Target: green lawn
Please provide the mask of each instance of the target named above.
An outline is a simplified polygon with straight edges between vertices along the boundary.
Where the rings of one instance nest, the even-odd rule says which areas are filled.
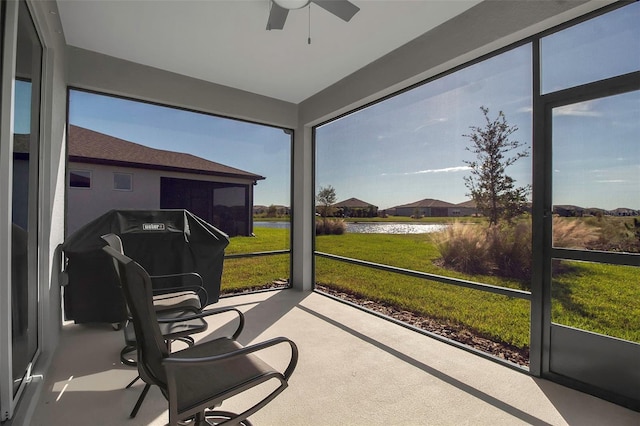
[[[222,293],[253,287],[267,285],[276,280],[288,279],[290,272],[290,262],[288,253],[274,256],[230,259],[225,259],[221,287]],[[255,236],[249,237],[238,236],[230,238],[230,243],[224,254],[234,254],[282,250],[288,250],[290,245],[289,231],[285,229],[255,228],[254,232]]]
[[[230,243],[225,250],[225,254],[250,253],[257,252],[289,249],[290,245],[290,235],[289,230],[283,229],[264,228],[256,227],[254,230],[254,236],[248,237],[240,236],[230,238]]]
[[[339,289],[357,293],[371,299],[391,303],[400,308],[464,325],[485,336],[521,347],[529,345],[529,301],[413,278],[324,258],[316,258],[316,282]],[[575,262],[554,278],[552,318],[555,322],[634,341],[640,342],[640,276],[638,268]],[[428,235],[355,234],[317,236],[315,248],[319,251],[419,271],[518,289],[519,282],[494,276],[471,276],[446,269],[433,263],[440,255]],[[223,289],[234,289],[266,284],[289,276],[289,255],[226,260],[223,278]],[[289,245],[289,231],[280,229],[255,228],[256,237],[233,237],[226,253],[243,253],[287,249]]]
[[[559,323],[640,343],[640,271],[637,267],[564,261],[563,265],[570,265],[569,270],[555,276],[552,285],[552,321]]]

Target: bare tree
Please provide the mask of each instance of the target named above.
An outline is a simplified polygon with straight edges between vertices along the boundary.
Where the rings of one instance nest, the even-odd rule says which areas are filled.
[[[473,199],[479,212],[489,218],[490,225],[496,225],[500,219],[509,221],[526,211],[528,197],[531,191],[531,186],[515,187],[515,180],[506,174],[506,168],[512,165],[521,158],[529,157],[529,149],[524,143],[510,139],[511,135],[518,130],[517,126],[511,126],[507,124],[504,113],[500,111],[497,118],[492,121],[489,117],[489,109],[484,106],[480,108],[484,115],[486,123],[484,127],[471,126],[472,134],[462,135],[471,139],[471,146],[465,148],[476,155],[476,161],[463,161],[471,168],[471,176],[464,177],[465,185],[470,191],[467,195]]]
[[[323,218],[325,218],[331,213],[332,207],[331,207],[336,201],[336,193],[334,188],[330,185],[326,187],[321,187],[316,197],[317,204],[320,204],[320,213]]]

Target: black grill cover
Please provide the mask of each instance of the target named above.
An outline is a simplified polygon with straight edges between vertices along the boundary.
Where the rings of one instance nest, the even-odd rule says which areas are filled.
[[[69,279],[64,292],[65,317],[78,323],[99,322],[117,323],[125,319],[126,311],[123,298],[117,283],[112,261],[101,249],[106,244],[100,237],[105,234],[112,233],[119,235],[123,243],[125,254],[140,264],[152,275],[161,275],[185,272],[197,272],[202,276],[208,295],[208,303],[218,302],[223,267],[224,251],[229,242],[228,235],[186,210],[111,210],[81,228],[66,239],[61,247],[67,258],[66,271]],[[194,285],[194,280],[185,281],[183,285]],[[175,286],[177,282],[173,281],[163,286]]]

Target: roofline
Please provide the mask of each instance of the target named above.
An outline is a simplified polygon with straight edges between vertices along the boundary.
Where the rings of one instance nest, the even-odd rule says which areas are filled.
[[[267,179],[264,177],[259,175],[249,174],[251,175],[229,173],[177,167],[150,164],[146,163],[129,162],[116,160],[100,159],[91,157],[73,156],[68,157],[69,162],[73,162],[89,164],[111,165],[128,167],[140,169],[172,171],[200,175],[227,177],[237,178],[247,180],[251,180],[255,182]]]

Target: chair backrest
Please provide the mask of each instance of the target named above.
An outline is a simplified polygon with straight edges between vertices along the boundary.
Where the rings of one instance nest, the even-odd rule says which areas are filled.
[[[143,267],[125,255],[119,252],[109,245],[102,249],[113,258],[134,326],[138,351],[138,369],[141,376],[147,383],[155,384],[166,391],[167,381],[165,371],[161,361],[169,355],[167,347],[159,327],[155,310],[153,304],[152,284],[149,275]]]
[[[111,233],[100,236],[108,245],[121,254],[124,254],[123,244],[119,236],[115,234]],[[113,258],[114,266],[115,271],[119,278],[120,274],[118,262],[115,258]]]

